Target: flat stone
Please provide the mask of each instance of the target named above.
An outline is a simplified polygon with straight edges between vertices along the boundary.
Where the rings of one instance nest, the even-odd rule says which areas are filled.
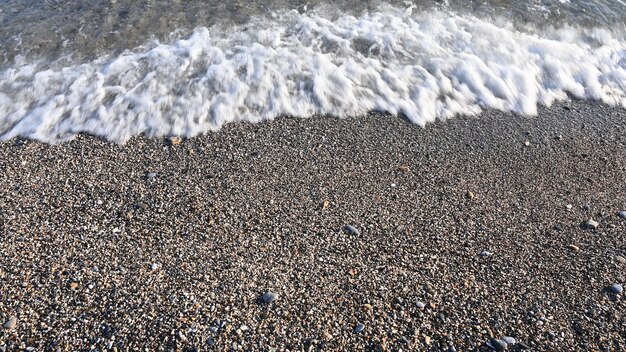
[[[359,333],[363,332],[365,328],[366,327],[362,324],[357,324],[355,328],[354,327],[354,332]]]
[[[154,180],[156,178],[157,174],[158,173],[152,172],[146,174],[146,179],[149,180]]]
[[[621,294],[623,291],[623,286],[620,284],[614,283],[609,287],[609,291],[612,293],[617,294]]]
[[[16,327],[17,321],[16,317],[12,316],[3,324],[3,328],[8,329],[12,329]]]
[[[359,236],[360,234],[359,230],[354,227],[350,225],[345,225],[343,229],[347,234],[352,235]]]
[[[275,301],[279,298],[279,295],[277,293],[271,292],[267,292],[261,296],[261,301],[266,304],[269,304]]]
[[[493,339],[486,343],[491,348],[496,351],[503,351],[507,349],[508,345],[505,341],[498,339]]]
[[[488,251],[485,250],[481,252],[480,255],[482,257],[488,257],[494,254]]]
[[[585,224],[588,229],[597,229],[599,225],[600,224],[596,221],[592,219],[589,219]]]
[[[515,338],[508,336],[506,336],[501,339],[504,341],[509,345],[513,345],[517,342]]]

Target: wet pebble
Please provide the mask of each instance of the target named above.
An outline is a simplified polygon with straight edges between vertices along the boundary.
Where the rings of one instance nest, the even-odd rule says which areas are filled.
[[[618,214],[619,217],[623,219],[626,219],[626,210],[622,211],[621,210]]]
[[[264,293],[261,297],[261,301],[266,304],[269,304],[277,300],[279,296],[277,293],[271,292],[266,292],[268,293]]]
[[[355,328],[354,327],[354,332],[359,333],[363,332],[365,328],[366,327],[362,324],[357,324]]]

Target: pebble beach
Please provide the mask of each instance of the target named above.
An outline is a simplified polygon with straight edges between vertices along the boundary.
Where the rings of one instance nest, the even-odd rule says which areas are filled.
[[[191,139],[134,137],[123,146],[84,134],[68,143],[54,145],[14,138],[0,146],[0,351],[215,351],[488,351],[492,350],[569,351],[618,351],[626,348],[625,303],[621,288],[626,281],[626,211],[626,112],[599,103],[571,101],[541,109],[535,118],[494,111],[418,127],[401,118],[375,113],[355,118],[281,118],[259,124],[239,123]]]

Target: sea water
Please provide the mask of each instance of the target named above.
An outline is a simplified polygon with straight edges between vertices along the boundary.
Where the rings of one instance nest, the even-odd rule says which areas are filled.
[[[554,0],[520,1],[306,1],[292,0],[236,1],[138,1],[124,0],[92,1],[41,1],[11,0],[0,3],[0,140],[22,137],[54,143],[70,140],[80,133],[88,133],[121,143],[136,135],[157,136],[176,135],[188,137],[217,130],[227,122],[260,122],[282,116],[298,118],[319,116],[354,117],[375,110],[403,116],[417,125],[493,109],[527,115],[536,115],[538,106],[572,98],[596,100],[626,109],[626,3],[619,0],[606,1]]]

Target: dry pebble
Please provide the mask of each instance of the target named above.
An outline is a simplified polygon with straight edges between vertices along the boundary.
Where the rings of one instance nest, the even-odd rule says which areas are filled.
[[[264,293],[261,297],[261,301],[266,304],[269,304],[275,302],[279,297],[280,296],[276,293],[272,292],[266,292],[268,293]]]
[[[585,224],[588,229],[597,229],[599,225],[600,224],[596,221],[592,219],[589,219]]]
[[[6,329],[12,329],[16,327],[17,321],[16,317],[11,317],[3,324],[3,328]]]
[[[568,245],[568,248],[573,251],[578,252],[576,251],[580,251],[580,247],[577,246],[573,244],[569,244],[571,245]]]
[[[354,227],[350,225],[346,225],[345,227],[344,225],[344,230],[347,234],[356,236],[360,236],[360,234],[359,230]]]
[[[278,119],[262,124],[227,124],[221,131],[183,140],[184,147],[170,147],[167,139],[136,137],[121,146],[83,135],[67,143],[52,146],[33,141],[11,140],[0,144],[0,324],[18,316],[15,329],[0,329],[0,345],[8,351],[45,350],[153,351],[255,350],[296,351],[485,351],[485,342],[508,333],[523,341],[507,347],[511,351],[602,351],[624,346],[622,296],[608,292],[610,283],[623,283],[624,267],[617,256],[625,253],[626,223],[614,213],[624,207],[626,170],[624,157],[626,112],[600,104],[572,101],[575,113],[539,107],[539,119],[485,110],[480,119],[459,117],[417,128],[400,118],[375,113],[357,118]],[[531,130],[532,148],[521,149],[519,135]],[[580,223],[592,217],[602,224],[595,234]],[[269,305],[260,298],[269,288],[281,297]],[[348,223],[359,228],[359,236],[346,235],[342,227]],[[561,144],[550,138],[559,132],[566,137]],[[495,253],[486,259],[478,255],[489,249]],[[362,333],[354,333],[357,323],[365,325]],[[397,169],[400,164],[410,166],[408,173]],[[593,204],[593,210],[580,209],[581,204]],[[585,251],[570,252],[571,243]],[[465,199],[470,189],[474,200]]]
[[[623,291],[623,286],[620,284],[614,283],[616,284],[612,284],[609,288],[609,291],[612,293],[617,294],[621,294]]]
[[[508,347],[507,341],[506,343],[505,341],[498,339],[491,339],[487,344],[489,347],[496,351],[503,351],[507,349]]]

